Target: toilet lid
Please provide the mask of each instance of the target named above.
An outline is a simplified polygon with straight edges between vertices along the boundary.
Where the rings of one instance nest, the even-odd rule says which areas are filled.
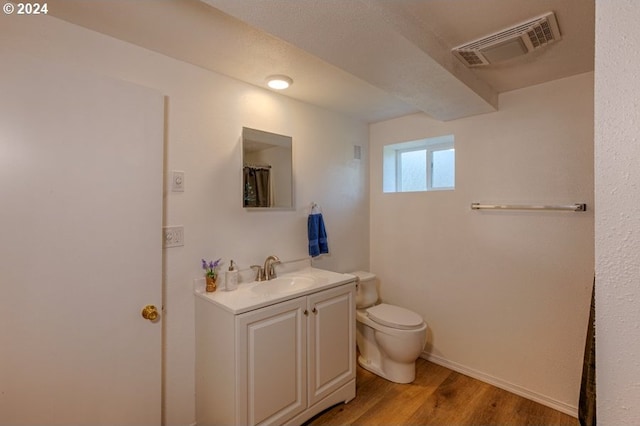
[[[382,325],[399,329],[412,329],[422,326],[423,320],[418,314],[410,310],[398,306],[386,304],[383,303],[369,308],[366,311],[369,317],[374,321]]]

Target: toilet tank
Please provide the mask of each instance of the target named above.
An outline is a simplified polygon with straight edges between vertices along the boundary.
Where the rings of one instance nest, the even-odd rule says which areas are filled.
[[[358,277],[357,283],[356,298],[356,308],[359,309],[372,306],[378,301],[378,296],[376,278],[375,274],[365,271],[357,271],[349,273]]]

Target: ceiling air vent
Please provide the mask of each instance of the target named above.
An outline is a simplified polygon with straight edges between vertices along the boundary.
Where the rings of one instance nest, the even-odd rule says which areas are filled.
[[[543,15],[506,29],[456,47],[452,49],[452,53],[460,59],[463,63],[469,67],[483,66],[523,55],[562,39],[555,16],[553,12],[549,12]]]

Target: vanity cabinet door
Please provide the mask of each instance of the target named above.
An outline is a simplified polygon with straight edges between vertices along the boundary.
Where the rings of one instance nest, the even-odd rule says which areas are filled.
[[[351,380],[355,378],[356,373],[355,308],[355,283],[345,285],[308,296],[308,340],[309,362],[308,374],[309,386],[309,406],[314,404]]]
[[[237,344],[237,399],[236,424],[243,425],[272,424],[281,424],[307,408],[306,343],[306,298],[302,297],[236,316]]]

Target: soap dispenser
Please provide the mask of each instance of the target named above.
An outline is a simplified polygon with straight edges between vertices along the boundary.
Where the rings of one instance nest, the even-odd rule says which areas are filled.
[[[238,285],[238,277],[239,273],[237,269],[233,260],[231,260],[230,265],[228,270],[225,274],[225,287],[226,291],[236,290]]]

